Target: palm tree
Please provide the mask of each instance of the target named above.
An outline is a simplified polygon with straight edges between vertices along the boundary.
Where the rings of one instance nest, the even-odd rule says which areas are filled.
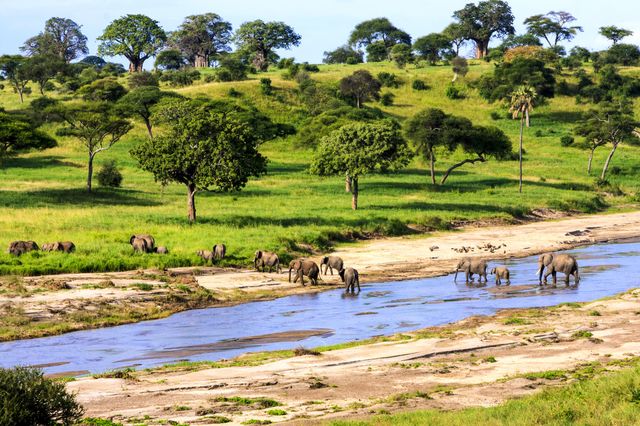
[[[524,126],[526,123],[526,127],[530,127],[530,114],[533,109],[537,94],[534,88],[530,86],[520,86],[511,94],[510,111],[514,119],[520,118],[520,133],[519,156],[519,192],[522,193],[523,171],[523,136]]]

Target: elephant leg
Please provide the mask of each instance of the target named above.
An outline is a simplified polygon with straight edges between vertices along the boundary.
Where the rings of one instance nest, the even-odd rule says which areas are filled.
[[[497,275],[496,278],[496,284],[497,286],[501,285],[501,281],[499,277]]]
[[[556,287],[557,285],[557,273],[554,269],[552,272],[552,276],[553,286]]]
[[[302,286],[305,286],[304,281],[304,275],[301,270],[299,273],[299,275],[301,282]]]
[[[329,267],[330,271],[332,276],[333,276],[333,269],[330,265]]]
[[[566,273],[568,274],[565,274],[565,285],[566,287],[570,287],[570,275],[571,277],[570,273]]]

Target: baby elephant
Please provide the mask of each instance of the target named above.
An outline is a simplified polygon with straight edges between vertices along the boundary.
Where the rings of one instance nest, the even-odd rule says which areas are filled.
[[[341,271],[344,265],[343,261],[340,257],[336,256],[326,256],[322,258],[320,266],[321,272],[324,264],[324,275],[326,275],[328,270],[330,270],[332,276],[333,274],[333,270]]]
[[[290,262],[289,267],[289,280],[291,283],[291,271],[293,270],[297,273],[293,281],[295,284],[297,281],[299,277],[303,286],[304,286],[304,276],[308,276],[312,285],[317,285],[320,270],[317,264],[311,260],[299,259]]]
[[[164,246],[160,246],[155,248],[155,253],[165,255],[169,253],[168,248]]]
[[[200,250],[196,252],[197,255],[207,262],[209,262],[213,263],[214,259],[214,253],[208,250]]]
[[[69,253],[74,252],[76,247],[74,243],[70,241],[66,241],[64,242],[44,243],[41,248],[42,251],[48,251],[46,252],[55,251],[60,251],[65,253]]]
[[[510,272],[508,268],[506,267],[495,267],[491,269],[490,274],[494,274],[496,278],[496,285],[499,285],[498,286],[502,284],[502,279],[506,280],[506,285],[509,286],[510,284]]]
[[[20,256],[25,253],[39,249],[38,244],[33,241],[14,241],[10,243],[8,250],[9,253],[15,256]]]
[[[256,251],[254,258],[254,266],[258,272],[261,269],[263,273],[268,266],[269,272],[271,272],[274,267],[277,273],[281,273],[282,269],[280,265],[279,257],[276,253],[264,251],[258,250],[260,251]]]
[[[338,272],[342,280],[345,284],[346,293],[352,292],[350,293],[355,294],[355,287],[357,286],[358,290],[358,294],[361,290],[360,287],[358,271],[353,268],[349,267],[350,268],[343,269]]]
[[[214,255],[214,258],[219,260],[224,258],[226,255],[226,248],[225,244],[217,244],[213,246],[212,251]]]

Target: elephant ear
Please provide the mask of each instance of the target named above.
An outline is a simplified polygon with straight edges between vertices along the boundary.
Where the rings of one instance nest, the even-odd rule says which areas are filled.
[[[135,241],[136,236],[134,235],[133,234],[130,238],[130,244],[133,244],[134,239]]]
[[[262,251],[257,251],[256,254],[255,258],[256,257],[258,259],[262,258],[262,253],[263,255]]]

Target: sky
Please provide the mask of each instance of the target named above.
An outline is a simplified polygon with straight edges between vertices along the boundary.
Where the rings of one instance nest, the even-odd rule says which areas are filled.
[[[302,37],[301,45],[289,51],[279,52],[282,57],[295,57],[299,62],[321,63],[324,51],[331,50],[345,43],[353,27],[361,21],[382,16],[389,18],[393,24],[409,33],[415,38],[441,30],[452,21],[452,12],[461,8],[471,0],[392,0],[193,0],[0,0],[0,54],[17,53],[26,39],[42,31],[45,21],[52,16],[69,18],[81,25],[84,33],[88,38],[91,54],[95,54],[97,46],[96,38],[111,21],[125,14],[143,13],[158,21],[166,31],[174,30],[187,15],[214,12],[233,24],[235,30],[243,22],[259,19],[283,21],[293,27]],[[510,4],[516,19],[517,33],[524,32],[523,20],[531,15],[547,13],[552,10],[564,10],[573,14],[584,29],[568,47],[579,45],[595,51],[608,48],[609,42],[597,33],[600,26],[615,25],[634,31],[634,35],[624,41],[640,45],[640,0],[542,0],[534,1],[512,0]],[[124,63],[124,58],[115,58],[111,60]]]

